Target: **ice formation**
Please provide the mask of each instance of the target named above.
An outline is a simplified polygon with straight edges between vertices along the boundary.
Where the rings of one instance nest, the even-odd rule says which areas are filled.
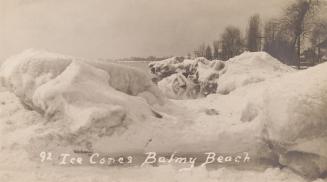
[[[246,52],[242,54],[224,62],[223,61],[215,60],[210,61],[204,58],[197,58],[192,60],[173,57],[162,61],[154,62],[149,64],[152,73],[156,75],[156,79],[159,87],[169,98],[180,99],[199,98],[210,94],[214,94],[217,92],[221,94],[228,94],[238,88],[245,85],[261,82],[265,80],[280,76],[286,73],[295,71],[290,67],[283,64],[265,52],[260,52],[252,53]]]
[[[204,58],[197,58],[193,60],[173,57],[162,61],[154,62],[150,63],[149,66],[151,71],[156,77],[155,79],[158,84],[159,88],[170,98],[179,99],[194,99],[206,96],[210,94],[216,93],[217,87],[217,80],[219,77],[225,66],[222,61],[216,60],[210,61]]]
[[[142,120],[153,112],[149,104],[163,103],[164,99],[158,89],[145,74],[135,69],[110,63],[91,61],[60,55],[43,51],[31,50],[27,50],[21,54],[7,60],[1,67],[1,79],[4,85],[18,97],[24,105],[43,114],[49,118],[65,118],[71,123],[69,126],[73,132],[86,127],[98,125],[109,128],[121,124],[127,118],[133,118],[137,120]]]
[[[327,85],[327,63],[293,74],[287,75],[281,79],[272,81],[266,89],[266,93],[264,95],[262,120],[265,126],[266,137],[271,141],[272,149],[280,155],[280,163],[289,167],[300,173],[304,174],[309,177],[314,177],[327,171]]]
[[[229,181],[305,181],[323,176],[327,170],[327,137],[326,133],[327,125],[327,62],[306,70],[296,71],[289,67],[280,63],[265,53],[245,53],[224,63],[204,64],[198,59],[199,80],[209,79],[211,73],[207,71],[219,69],[218,88],[223,94],[211,94],[204,98],[193,100],[167,100],[164,105],[151,105],[149,101],[160,101],[160,93],[150,80],[125,67],[116,67],[110,64],[99,63],[50,53],[30,50],[4,62],[0,71],[2,83],[7,89],[0,88],[0,169],[0,179],[7,181],[17,180],[17,174],[26,176],[26,180],[35,181],[45,179],[57,179],[61,181],[87,180],[94,181],[116,180],[125,181],[146,181],[149,176],[159,180],[170,181]],[[145,168],[116,168],[108,170],[100,167],[81,166],[80,168],[50,165],[37,163],[40,150],[59,152],[71,152],[75,149],[90,150],[102,153],[118,153],[154,151],[159,153],[184,152],[207,152],[228,153],[249,152],[253,163],[244,167],[245,171],[227,167],[211,170],[199,167],[183,172],[178,171],[179,167],[168,165]],[[174,73],[159,82],[159,86],[167,79],[177,80],[183,82],[186,77],[181,73]],[[178,64],[193,65],[193,60],[181,60],[171,59],[167,65],[174,67]],[[119,80],[129,80],[121,86]],[[155,117],[154,112],[160,114],[162,118]],[[266,169],[260,172],[252,169]],[[318,178],[316,182],[327,181]],[[88,171],[93,175],[83,175]],[[28,109],[22,107],[20,100]],[[47,118],[38,113],[45,113]],[[282,164],[285,168],[279,169]]]

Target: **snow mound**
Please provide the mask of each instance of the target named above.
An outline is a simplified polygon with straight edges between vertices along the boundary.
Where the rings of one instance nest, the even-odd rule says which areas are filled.
[[[32,97],[36,89],[41,85],[56,77],[65,70],[66,67],[72,62],[73,58],[57,54],[31,49],[29,49],[17,55],[9,58],[1,65],[0,72],[0,79],[3,86],[9,89],[15,93],[22,101],[22,102],[28,106],[32,106]]]
[[[327,172],[327,83],[327,64],[325,63],[318,66],[286,76],[279,80],[272,81],[267,87],[264,94],[263,111],[262,119],[265,126],[264,134],[271,142],[271,146],[280,156],[280,162],[305,175],[311,177]]]
[[[283,165],[304,176],[314,179],[326,173],[327,169],[327,135],[326,131],[327,127],[327,62],[309,69],[296,72],[292,71],[288,74],[274,77],[258,83],[240,87],[227,95],[214,94],[202,99],[177,101],[176,102],[197,113],[192,127],[197,135],[198,139],[193,138],[194,145],[202,149],[217,151],[248,151],[252,153],[252,157],[265,158],[270,160],[274,163]],[[214,110],[216,114],[208,114],[207,110]],[[187,150],[190,146],[184,145],[182,149]],[[210,147],[208,143],[212,143]]]
[[[151,114],[149,105],[140,98],[130,96],[113,88],[108,84],[110,79],[109,75],[104,71],[90,66],[84,63],[73,61],[65,70],[65,71],[55,78],[37,88],[33,96],[33,104],[40,110],[45,112],[46,116],[51,116],[56,115],[57,119],[59,114],[63,117],[67,117],[72,122],[70,126],[72,131],[76,131],[84,127],[92,127],[96,126],[99,129],[108,129],[123,123],[127,116],[128,117],[138,120],[142,120],[141,115],[149,116]]]
[[[117,90],[133,96],[140,96],[146,99],[149,104],[154,104],[158,103],[163,105],[165,101],[164,97],[156,85],[153,84],[151,80],[146,73],[142,72],[142,71],[135,68],[124,65],[112,63],[103,62],[99,61],[87,61],[87,63],[94,67],[106,71],[110,77],[109,81],[109,85]]]
[[[226,63],[226,67],[225,73],[221,75],[218,82],[219,86],[217,91],[222,94],[227,94],[240,87],[247,85],[264,81],[275,77],[279,77],[286,73],[293,72],[295,70],[288,66],[283,64],[279,61],[271,56],[267,53],[263,52],[245,52],[245,53],[230,59]]]
[[[68,127],[74,132],[92,127],[101,128],[105,134],[107,129],[121,124],[126,120],[133,119],[141,121],[148,117],[154,117],[150,104],[163,103],[164,99],[158,89],[145,74],[132,68],[122,66],[103,62],[93,62],[81,59],[31,49],[23,52],[22,54],[9,58],[1,67],[1,78],[3,85],[15,94],[27,108],[35,110],[43,114],[49,119],[53,119],[58,120],[62,119],[68,121]]]

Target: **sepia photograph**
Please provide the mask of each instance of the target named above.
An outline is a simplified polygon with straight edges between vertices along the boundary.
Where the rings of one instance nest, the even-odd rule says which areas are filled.
[[[0,0],[0,182],[313,182],[327,182],[327,0],[96,0]]]

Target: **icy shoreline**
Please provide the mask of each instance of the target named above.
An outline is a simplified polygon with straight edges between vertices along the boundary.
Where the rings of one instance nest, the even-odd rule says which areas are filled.
[[[168,100],[164,105],[150,104],[158,94],[155,89],[144,95],[128,91],[127,87],[119,87],[116,82],[110,82],[110,78],[121,79],[120,66],[117,71],[111,71],[112,64],[105,71],[87,64],[71,61],[75,58],[35,52],[20,57],[21,61],[5,63],[13,67],[2,67],[2,78],[10,91],[0,91],[1,150],[0,163],[1,179],[16,180],[14,173],[21,168],[28,168],[32,171],[42,168],[43,174],[36,172],[27,177],[32,181],[43,180],[37,175],[43,175],[46,180],[51,178],[69,181],[80,178],[66,173],[59,174],[50,172],[52,170],[68,170],[74,173],[81,173],[81,169],[90,169],[94,176],[86,179],[99,181],[114,179],[102,173],[102,169],[84,167],[57,167],[50,164],[45,166],[37,162],[41,151],[61,153],[71,153],[75,150],[105,153],[143,153],[151,151],[161,153],[186,152],[200,152],[231,153],[248,152],[255,162],[241,171],[230,168],[222,168],[210,171],[197,167],[187,172],[178,173],[180,168],[173,165],[145,168],[130,168],[108,169],[110,171],[119,171],[116,180],[136,181],[132,178],[124,179],[125,173],[137,174],[142,173],[141,181],[145,181],[152,177],[161,178],[166,175],[171,176],[170,180],[184,181],[190,176],[195,175],[195,180],[248,181],[254,180],[256,175],[269,181],[300,181],[305,180],[286,169],[281,170],[273,168],[276,163],[281,164],[304,176],[315,178],[327,169],[326,133],[327,79],[325,73],[327,64],[323,64],[307,70],[295,72],[294,71],[278,72],[273,78],[271,73],[285,66],[275,62],[262,53],[247,53],[238,57],[227,63],[230,72],[226,72],[221,84],[230,91],[227,95],[215,94],[196,100]],[[50,65],[58,59],[63,61],[68,60],[66,67],[56,71]],[[129,84],[134,85],[144,78],[137,80],[139,73],[132,72]],[[253,168],[261,168],[260,165],[264,165],[265,172],[254,171]],[[45,115],[36,111],[35,107],[52,114]],[[28,110],[22,103],[32,106],[32,110]],[[230,174],[230,176],[222,176],[222,171]],[[161,118],[153,115],[154,110]],[[49,72],[59,74],[53,77]],[[143,88],[153,88],[146,85]],[[247,73],[252,70],[252,75]],[[102,177],[96,177],[97,173]]]

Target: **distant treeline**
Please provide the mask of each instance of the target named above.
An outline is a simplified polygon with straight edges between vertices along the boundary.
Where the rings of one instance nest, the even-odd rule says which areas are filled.
[[[115,61],[148,61],[146,62],[153,61],[160,61],[168,58],[172,56],[164,57],[160,57],[150,56],[148,57],[135,57],[125,58],[115,59]]]
[[[322,49],[326,48],[323,43],[327,41],[327,17],[322,16],[321,14],[326,6],[326,1],[320,0],[296,0],[285,7],[281,16],[272,19],[262,23],[258,14],[254,15],[249,18],[248,26],[244,36],[239,28],[232,26],[226,27],[224,31],[218,39],[213,41],[212,45],[202,44],[194,50],[194,57],[205,57],[210,60],[214,59],[227,60],[230,58],[240,54],[245,51],[249,51],[253,52],[260,51],[266,51],[274,57],[289,65],[295,65],[300,68],[302,62],[309,62],[313,65],[321,62],[324,54]]]

